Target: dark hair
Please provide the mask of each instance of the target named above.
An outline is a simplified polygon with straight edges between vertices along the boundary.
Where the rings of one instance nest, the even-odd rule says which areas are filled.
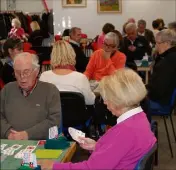
[[[20,39],[18,39],[10,38],[6,40],[3,46],[4,55],[5,57],[9,56],[9,54],[8,50],[11,49],[17,48],[22,49],[23,48],[22,43]]]
[[[71,29],[65,29],[62,35],[62,37],[67,36],[69,36],[70,30]]]
[[[160,24],[158,21],[159,20],[154,20],[152,23],[152,25],[154,29],[158,29]]]
[[[159,22],[160,25],[161,22],[163,29],[165,25],[165,24],[163,19],[161,18],[157,18],[159,19],[155,19]]]
[[[106,23],[103,27],[102,30],[104,34],[106,34],[115,30],[115,26],[114,25],[110,23]]]
[[[168,24],[169,29],[172,29],[176,31],[176,21],[172,22]]]

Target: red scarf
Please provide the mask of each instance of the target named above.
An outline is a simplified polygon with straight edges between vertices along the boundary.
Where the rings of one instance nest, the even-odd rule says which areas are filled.
[[[59,65],[53,68],[58,69],[68,69],[74,71],[76,71],[75,67],[73,65],[69,65],[61,66],[63,65]]]

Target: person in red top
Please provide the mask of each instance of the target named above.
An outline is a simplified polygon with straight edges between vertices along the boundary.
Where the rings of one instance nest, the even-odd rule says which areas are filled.
[[[23,40],[27,40],[27,37],[26,36],[23,28],[21,28],[21,21],[20,23],[19,19],[15,18],[13,19],[12,20],[12,28],[8,35],[9,38],[15,38]]]
[[[125,54],[121,53],[118,49],[119,43],[119,39],[117,35],[115,33],[111,32],[107,34],[106,33],[102,49],[95,51],[92,55],[84,73],[90,81],[91,80],[95,80],[99,81],[105,76],[110,75],[116,70],[125,67],[126,58]]]

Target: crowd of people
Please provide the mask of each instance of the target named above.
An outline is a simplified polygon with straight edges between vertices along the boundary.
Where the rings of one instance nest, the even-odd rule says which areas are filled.
[[[170,23],[167,29],[162,19],[153,20],[153,31],[146,28],[146,21],[141,19],[136,23],[134,19],[130,18],[124,25],[122,34],[110,23],[106,23],[102,29],[102,33],[95,38],[94,46],[92,45],[94,51],[88,60],[80,44],[82,32],[80,28],[74,27],[64,32],[63,39],[54,42],[52,49],[50,62],[51,66],[51,70],[40,73],[40,68],[38,56],[27,52],[23,52],[23,41],[28,40],[35,46],[37,36],[38,43],[42,44],[42,36],[39,25],[35,22],[31,23],[33,33],[27,38],[17,20],[13,20],[14,28],[10,31],[9,37],[3,45],[4,54],[7,59],[5,64],[1,64],[0,79],[5,85],[1,90],[0,95],[1,139],[18,140],[38,140],[47,139],[49,128],[56,126],[61,127],[61,106],[60,91],[74,92],[78,92],[83,95],[86,105],[95,105],[96,96],[90,86],[90,80],[98,81],[98,86],[99,94],[107,108],[117,119],[117,123],[101,137],[98,141],[88,138],[80,138],[84,142],[79,144],[81,147],[92,152],[88,160],[78,163],[49,163],[46,168],[55,169],[134,169],[139,159],[149,151],[155,144],[157,140],[151,130],[150,123],[151,119],[150,114],[150,109],[161,109],[169,104],[173,92],[176,86],[176,22]],[[155,52],[153,72],[150,77],[149,83],[145,86],[141,77],[137,72],[137,67],[134,60],[142,60],[145,55],[152,55],[152,48],[155,48]],[[145,100],[145,106],[140,107],[140,103]],[[64,37],[69,37],[69,41],[65,41]]]

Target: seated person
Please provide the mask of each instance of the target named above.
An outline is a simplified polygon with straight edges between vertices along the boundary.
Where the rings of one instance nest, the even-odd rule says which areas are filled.
[[[30,26],[32,30],[32,32],[29,37],[28,42],[29,42],[33,45],[31,46],[42,46],[42,42],[44,38],[43,39],[43,34],[41,30],[40,31],[40,27],[37,21],[32,21],[34,22],[31,22]]]
[[[75,68],[76,61],[75,60],[76,55],[73,49],[70,44],[63,40],[60,40],[54,44],[51,56],[51,65],[53,69],[42,73],[40,79],[42,81],[48,82],[56,85],[56,86],[59,90],[60,91],[66,91],[77,92],[82,93],[85,99],[85,104],[90,105],[94,104],[95,98],[95,94],[91,91],[89,81],[88,83],[87,77],[83,74],[76,71]]]
[[[100,49],[94,52],[91,57],[87,66],[86,70],[84,74],[88,77],[89,80],[95,80],[100,81],[103,77],[111,74],[116,70],[125,66],[126,58],[127,57],[116,48],[119,46],[119,38],[116,33],[111,32],[107,34],[106,33],[103,45],[103,49]]]
[[[161,104],[159,105],[169,105],[171,100],[171,97],[173,92],[176,87],[176,45],[175,47],[176,41],[176,34],[173,30],[165,29],[164,29],[156,35],[156,48],[159,54],[159,56],[156,64],[153,70],[153,73],[149,82],[148,87],[148,91],[149,100],[150,98],[152,104],[151,107],[154,106]]]
[[[84,72],[86,68],[88,61],[87,57],[86,56],[83,51],[84,50],[80,47],[81,33],[81,29],[76,27],[72,27],[74,28],[71,28],[70,33],[70,39],[69,41],[74,50],[76,54],[76,66],[75,64],[76,71],[80,72]]]
[[[148,42],[151,46],[151,47],[155,46],[155,38],[152,31],[146,28],[146,21],[141,19],[141,20],[138,21],[138,27],[137,32],[138,30],[138,35],[143,36],[145,37]]]
[[[34,54],[26,53],[21,53],[16,56],[14,60],[14,69],[17,82],[13,82],[8,84],[1,90],[0,97],[0,107],[1,129],[1,139],[18,140],[36,140],[47,139],[49,135],[49,128],[54,126],[58,126],[60,123],[61,106],[60,101],[60,95],[58,89],[54,85],[47,83],[38,81],[37,78],[39,71],[38,58]]]
[[[106,23],[103,27],[102,30],[102,34],[98,36],[97,43],[97,49],[99,49],[103,47],[104,38],[107,33],[112,32],[115,30],[115,26],[110,23]]]
[[[147,119],[145,114],[142,109],[139,105],[140,102],[145,96],[147,94],[145,86],[140,78],[137,73],[129,69],[119,69],[113,74],[102,79],[100,83],[100,93],[107,107],[117,118],[117,124],[109,130],[100,138],[97,142],[89,138],[79,137],[84,143],[79,144],[84,149],[93,151],[88,160],[82,162],[76,163],[67,163],[51,162],[46,165],[46,162],[41,161],[37,162],[41,165],[42,169],[51,169],[55,170],[62,169],[80,169],[84,170],[91,169],[93,170],[98,169],[119,169],[130,170],[134,169],[140,159],[154,146],[156,142],[156,138],[151,130],[150,125]]]
[[[2,69],[1,70],[1,77],[4,84],[6,84],[10,82],[16,81],[16,80],[13,67],[13,62],[14,56],[20,53],[21,53],[23,48],[22,43],[20,39],[16,39],[10,38],[11,39],[7,39],[3,46],[4,55],[7,59]]]
[[[127,67],[129,63],[134,63],[134,60],[141,60],[145,54],[146,52],[149,55],[151,55],[151,50],[152,50],[148,42],[145,38],[145,37],[137,35],[137,28],[135,24],[134,23],[131,23],[127,24],[125,29],[126,31],[127,36],[123,38],[123,44],[124,46],[122,51],[126,54],[127,58]]]

